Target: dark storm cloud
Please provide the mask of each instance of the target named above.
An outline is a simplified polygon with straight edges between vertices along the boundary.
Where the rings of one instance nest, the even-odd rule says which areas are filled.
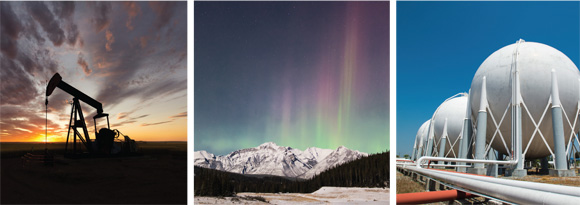
[[[43,36],[39,33],[36,22],[30,17],[26,17],[24,18],[23,19],[24,25],[23,36],[27,38],[32,40],[32,39],[36,41],[37,45],[39,45],[40,46],[44,44],[45,40]]]
[[[79,33],[78,27],[73,21],[73,15],[75,11],[75,2],[69,1],[64,2],[51,2],[52,4],[53,11],[57,17],[59,17],[61,20],[63,28],[66,32],[66,43],[72,46],[74,46],[79,38],[80,38]]]
[[[65,38],[65,33],[61,28],[59,22],[55,18],[55,17],[47,7],[44,2],[26,2],[27,9],[29,10],[29,14],[37,21],[46,33],[46,34],[55,46],[60,46],[64,42]]]
[[[109,14],[112,10],[112,6],[110,2],[87,2],[88,5],[93,8],[94,15],[91,21],[94,25],[96,30],[96,32],[100,32],[107,27],[108,27],[111,22],[109,18]]]
[[[34,61],[25,53],[20,53],[17,58],[20,63],[25,71],[27,71],[27,73],[34,73],[36,70],[40,70],[39,65]]]
[[[3,25],[1,26],[3,33],[7,35],[13,39],[17,39],[18,37],[19,32],[22,30],[22,26],[20,22],[13,11],[11,5],[7,2],[0,2],[1,7],[0,8],[1,23]]]
[[[174,44],[170,41],[186,41],[184,28],[186,15],[185,10],[174,9],[181,4],[185,6],[185,2],[148,2],[154,13],[141,18],[154,20],[154,24],[144,27],[134,21],[130,24],[136,26],[134,32],[130,32],[131,35],[119,31],[118,29],[127,27],[126,21],[114,21],[109,28],[105,29],[105,45],[97,45],[96,51],[92,53],[92,58],[98,68],[94,70],[96,75],[103,75],[103,85],[96,96],[105,106],[114,106],[124,100],[133,97],[145,101],[175,93],[186,89],[186,81],[180,82],[175,82],[165,79],[168,73],[173,73],[177,68],[185,69],[184,63],[185,59],[180,58],[182,53],[186,53],[186,46],[177,46],[186,44]],[[179,33],[170,34],[167,32],[156,29],[157,22],[169,22],[174,16],[184,20],[177,22],[181,25],[167,25],[171,28],[182,29]],[[144,9],[145,2],[138,2],[136,6],[125,4],[125,9],[128,13],[129,18],[137,14],[136,8]],[[170,40],[159,41],[149,40],[155,36],[162,36]],[[151,59],[165,59],[155,62],[147,62]]]
[[[70,21],[66,26],[67,33],[67,37],[66,40],[69,45],[74,46],[79,38],[79,31],[77,25],[73,23]]]
[[[15,58],[17,54],[18,50],[16,41],[7,36],[8,35],[1,34],[0,43],[0,48],[3,54],[10,58]]]
[[[34,88],[35,83],[27,73],[22,69],[20,65],[13,60],[0,55],[0,61],[2,69],[2,75],[0,75],[1,82],[0,87],[0,97],[1,95],[0,105],[20,105],[25,104],[33,100],[38,96],[38,91]]]
[[[33,77],[45,77],[52,74],[58,72],[59,63],[49,56],[51,55],[49,50],[45,48],[40,48],[35,52],[21,52],[18,54],[17,61],[22,65],[22,69],[27,72],[22,74],[28,74]]]
[[[89,66],[86,61],[85,62],[84,55],[81,53],[79,53],[77,61],[77,64],[82,68],[84,73],[85,73],[86,76],[90,75],[92,71],[89,67]]]
[[[1,25],[0,38],[0,49],[3,54],[12,59],[16,57],[18,50],[16,39],[18,39],[20,33],[23,27],[15,14],[12,9],[11,5],[7,2],[0,2],[0,21]]]
[[[60,2],[51,2],[53,6],[55,15],[59,16],[61,18],[67,18],[71,17],[75,10],[75,2],[73,1],[62,1]]]
[[[157,19],[155,25],[157,29],[158,29],[168,24],[173,15],[174,11],[174,9],[177,5],[177,2],[163,1],[164,2],[159,1],[153,2],[155,1],[151,1],[150,3],[149,1],[149,5],[152,9],[157,15]]]

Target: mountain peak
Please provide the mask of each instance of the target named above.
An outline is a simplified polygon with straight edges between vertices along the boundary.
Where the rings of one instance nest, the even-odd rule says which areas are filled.
[[[262,144],[258,147],[265,148],[270,147],[274,148],[279,146],[273,142],[267,142]]]

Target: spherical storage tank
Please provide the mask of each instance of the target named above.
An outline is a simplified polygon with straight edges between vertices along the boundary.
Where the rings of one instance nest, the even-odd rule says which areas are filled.
[[[482,79],[486,75],[486,86],[488,105],[488,112],[486,138],[488,144],[492,140],[496,127],[493,121],[492,116],[498,124],[505,112],[505,117],[500,126],[500,131],[505,141],[505,146],[498,134],[490,145],[504,155],[511,151],[511,108],[508,108],[512,95],[512,86],[511,75],[512,69],[518,68],[520,83],[520,91],[522,99],[522,153],[528,149],[525,158],[530,159],[540,158],[550,155],[547,145],[554,151],[551,107],[548,103],[551,93],[551,70],[554,69],[556,73],[560,98],[563,110],[564,138],[567,146],[572,130],[568,122],[574,123],[579,99],[579,82],[580,74],[576,66],[566,55],[554,48],[544,44],[532,42],[520,42],[506,46],[494,52],[481,64],[472,81],[470,98],[472,119],[475,123],[480,106]],[[545,138],[546,144],[537,132],[529,146],[528,145],[536,127],[531,119],[540,124],[539,130]],[[578,124],[573,131],[578,133]],[[540,123],[539,121],[545,111],[545,115]],[[515,52],[519,53],[516,58]]]
[[[424,152],[427,145],[428,133],[430,122],[432,120],[427,120],[427,121],[423,123],[421,127],[419,129],[416,136],[417,147],[417,151],[420,148],[424,148],[420,151],[423,152]],[[419,153],[417,154],[423,156],[423,153]]]
[[[440,105],[434,114],[432,119],[433,123],[434,138],[434,142],[437,142],[440,146],[441,139],[444,135],[443,130],[444,132],[445,119],[447,119],[447,132],[448,136],[445,144],[445,148],[444,157],[458,157],[459,146],[460,144],[458,140],[462,130],[467,108],[468,100],[468,96],[463,94],[462,95],[447,100]],[[439,151],[439,148],[432,150],[435,151]],[[452,147],[449,145],[455,145]]]

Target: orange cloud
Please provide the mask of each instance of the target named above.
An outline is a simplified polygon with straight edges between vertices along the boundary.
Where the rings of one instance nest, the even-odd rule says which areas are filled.
[[[126,26],[129,30],[133,30],[134,28],[134,26],[132,24],[133,19],[139,14],[141,13],[141,9],[140,8],[137,4],[136,2],[123,2],[123,8],[127,11],[128,17],[126,24]]]
[[[178,118],[187,117],[187,112],[183,112],[178,114],[168,117],[173,119]]]
[[[115,42],[115,39],[111,31],[110,30],[106,30],[106,36],[107,42],[105,46],[107,51],[112,51],[111,45]]]

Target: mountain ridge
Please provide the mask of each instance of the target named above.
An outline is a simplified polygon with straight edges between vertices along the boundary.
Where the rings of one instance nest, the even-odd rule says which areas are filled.
[[[309,179],[326,170],[344,163],[355,160],[369,154],[361,152],[357,150],[351,150],[343,146],[339,146],[336,150],[310,147],[303,151],[296,148],[280,146],[272,142],[267,142],[256,147],[237,150],[225,155],[217,156],[204,150],[194,151],[194,165],[197,166],[235,173],[242,174],[272,175],[276,176],[302,178],[303,179]]]

